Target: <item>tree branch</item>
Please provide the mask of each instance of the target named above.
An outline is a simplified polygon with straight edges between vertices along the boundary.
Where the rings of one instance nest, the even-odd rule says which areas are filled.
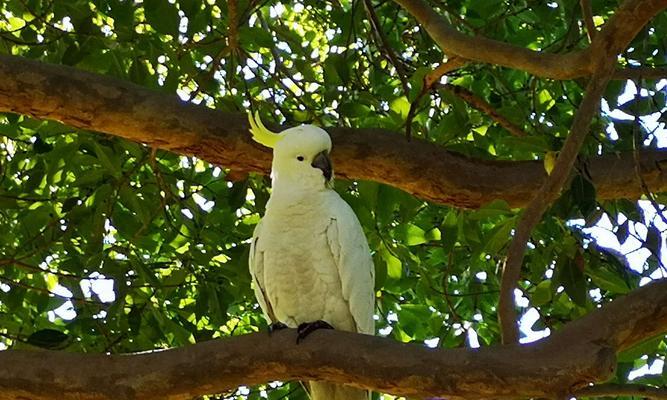
[[[555,79],[570,79],[590,75],[596,70],[597,66],[604,54],[617,54],[626,47],[643,26],[652,18],[667,7],[667,0],[625,0],[613,16],[596,35],[594,41],[588,49],[559,54],[539,52],[480,36],[474,37],[459,32],[423,0],[393,0],[413,15],[445,53],[459,56],[470,60],[499,65],[522,70],[537,76]]]
[[[253,385],[275,380],[305,380],[322,379],[338,383],[352,383],[357,386],[395,395],[418,397],[445,397],[451,399],[554,397],[574,393],[591,383],[605,380],[612,374],[615,364],[614,353],[659,333],[667,331],[667,279],[644,286],[572,323],[550,337],[530,345],[489,347],[477,349],[431,349],[418,345],[400,343],[389,339],[344,332],[323,330],[315,332],[299,345],[295,344],[296,330],[288,329],[273,334],[259,333],[201,343],[183,348],[129,355],[81,354],[65,352],[8,350],[0,352],[0,400],[34,399],[120,400],[189,399],[198,395],[217,393],[242,385]]]
[[[613,66],[611,59],[612,54],[605,56],[606,64],[601,63],[601,68],[595,73],[587,86],[584,97],[576,113],[568,136],[551,173],[525,210],[517,226],[514,237],[509,247],[502,275],[501,287],[498,310],[498,316],[501,327],[503,344],[515,343],[519,340],[518,328],[514,303],[514,290],[519,279],[527,242],[534,227],[538,224],[547,208],[559,195],[569,177],[580,150],[589,131],[592,118],[598,112],[600,101],[609,80],[613,72]]]
[[[657,400],[667,400],[667,388],[662,386],[662,388],[633,384],[604,384],[600,385],[590,386],[575,391],[572,395],[578,397],[612,397],[625,396],[645,398]]]
[[[239,48],[238,35],[238,19],[237,0],[227,0],[228,15],[227,38],[227,46],[230,48],[231,52],[237,52]]]
[[[243,114],[223,112],[183,102],[177,96],[162,94],[124,81],[63,66],[46,64],[18,57],[0,55],[0,112],[12,112],[44,119],[58,120],[72,127],[106,133],[184,155],[191,155],[242,173],[253,172],[267,174],[270,168],[270,152],[252,142],[248,133],[247,117]],[[392,185],[424,200],[467,208],[477,208],[496,199],[503,199],[513,207],[524,207],[547,176],[540,161],[493,161],[472,159],[449,152],[434,144],[416,140],[409,142],[396,133],[378,129],[329,128],[334,144],[333,156],[337,176],[350,179],[370,180]],[[633,156],[630,152],[619,156],[613,154],[593,158],[586,164],[600,199],[639,198],[642,192],[634,172]],[[645,182],[656,192],[667,191],[667,177],[659,166],[667,164],[667,151],[641,152],[641,171]]]
[[[635,79],[667,79],[667,68],[635,67],[631,67],[624,69],[615,71],[614,75],[614,79],[620,80]]]
[[[590,42],[593,42],[595,35],[597,32],[596,27],[593,20],[593,16],[592,5],[590,0],[580,0],[580,5],[582,13],[582,17],[585,25],[588,37]]]
[[[513,135],[518,137],[522,137],[526,136],[526,132],[518,126],[513,123],[501,114],[487,102],[483,98],[479,97],[470,91],[463,87],[449,84],[445,84],[439,86],[439,87],[452,93],[468,103],[472,107],[486,114],[494,121]]]
[[[590,55],[590,67],[591,74],[597,69],[600,63],[607,62],[606,56],[610,54],[620,54],[630,43],[649,21],[667,7],[667,0],[624,0],[614,14],[601,28],[596,34],[589,51]]]
[[[390,64],[394,66],[397,76],[401,83],[405,95],[408,96],[409,88],[405,70],[401,60],[397,56],[389,42],[383,30],[374,8],[370,0],[364,0],[364,6],[368,15],[369,23],[377,38],[379,51],[386,56]]]
[[[436,68],[432,71],[425,75],[424,80],[424,86],[425,90],[431,89],[435,83],[436,83],[445,75],[466,65],[469,61],[465,59],[458,57],[451,57],[446,61],[441,64]]]

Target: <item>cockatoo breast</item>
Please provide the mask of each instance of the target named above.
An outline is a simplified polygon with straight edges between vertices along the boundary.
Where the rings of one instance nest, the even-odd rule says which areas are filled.
[[[343,295],[341,279],[327,237],[327,230],[339,207],[347,207],[346,203],[332,190],[323,190],[299,198],[294,202],[280,204],[274,201],[267,208],[267,212],[262,221],[262,238],[258,243],[258,250],[263,253],[264,276],[271,278],[264,280],[267,299],[271,305],[277,319],[291,327],[307,321],[325,320],[337,329],[356,331],[355,325],[349,306]]]

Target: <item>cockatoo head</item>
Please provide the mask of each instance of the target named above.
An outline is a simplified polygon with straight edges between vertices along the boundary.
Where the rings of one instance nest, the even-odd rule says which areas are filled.
[[[319,189],[329,186],[333,179],[333,168],[329,156],[332,145],[331,140],[326,131],[313,125],[303,125],[287,129],[279,133],[274,133],[268,130],[262,123],[256,113],[254,118],[249,114],[252,135],[254,140],[263,145],[273,149],[272,177],[275,182],[285,181],[290,182],[291,186],[305,187]]]

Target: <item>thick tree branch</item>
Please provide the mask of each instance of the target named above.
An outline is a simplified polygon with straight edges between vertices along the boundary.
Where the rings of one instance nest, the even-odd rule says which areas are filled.
[[[423,0],[393,0],[412,14],[444,52],[471,60],[523,70],[537,76],[556,79],[570,79],[591,75],[596,69],[604,54],[617,54],[626,47],[643,26],[652,18],[667,7],[667,0],[625,0],[617,10],[613,17],[596,33],[594,41],[588,49],[559,54],[554,54],[534,51],[521,47],[479,36],[474,37],[459,32]]]
[[[621,53],[652,18],[667,8],[667,0],[624,0],[612,17],[606,22],[596,34],[590,48],[590,70],[591,74],[596,70],[601,63],[607,62],[606,56],[612,54],[616,55]]]
[[[399,343],[389,339],[336,331],[317,331],[301,344],[295,345],[295,330],[280,331],[271,336],[259,333],[207,342],[177,349],[130,355],[83,354],[45,351],[0,351],[0,400],[34,399],[120,400],[187,399],[200,395],[221,392],[242,385],[258,384],[274,380],[322,379],[340,383],[349,383],[381,392],[414,397],[442,397],[453,399],[552,397],[569,395],[593,382],[603,381],[612,374],[615,364],[615,352],[667,330],[667,280],[654,282],[583,317],[546,339],[529,345],[491,347],[476,349],[432,349],[417,345]]]
[[[614,75],[614,79],[626,80],[627,79],[667,79],[667,68],[633,67],[615,71]]]
[[[185,155],[192,155],[241,173],[253,172],[267,173],[270,167],[270,153],[250,140],[246,115],[222,112],[183,102],[175,96],[163,94],[120,80],[67,67],[42,63],[18,57],[0,55],[0,111],[30,115],[38,118],[57,120],[76,128],[98,131]],[[330,128],[334,143],[333,159],[337,176],[352,179],[371,180],[392,185],[425,200],[467,208],[477,208],[495,199],[503,199],[513,207],[524,207],[547,177],[541,161],[493,161],[472,159],[451,153],[434,144],[416,140],[408,142],[398,134],[376,129]],[[637,198],[643,194],[635,173],[632,152],[620,156],[608,155],[591,159],[587,165],[600,199]],[[657,192],[667,191],[667,176],[660,167],[667,164],[667,151],[642,152],[642,175],[647,185]]]
[[[584,97],[575,115],[569,134],[561,151],[552,172],[526,208],[517,226],[514,237],[509,247],[505,264],[503,269],[498,310],[498,316],[501,327],[503,343],[518,343],[518,328],[514,303],[514,293],[520,274],[527,243],[534,227],[538,224],[547,208],[559,195],[570,175],[580,150],[589,131],[592,118],[598,111],[601,98],[613,71],[610,54],[606,56],[607,64],[602,64],[600,70],[595,73],[587,86]]]
[[[662,388],[632,384],[603,384],[583,388],[572,394],[576,397],[609,397],[626,396],[644,398],[658,400],[667,400],[667,388]]]

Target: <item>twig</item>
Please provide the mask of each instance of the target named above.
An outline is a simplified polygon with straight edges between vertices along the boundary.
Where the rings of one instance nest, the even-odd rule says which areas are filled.
[[[199,83],[196,78],[195,80],[197,86],[194,91],[190,93],[188,101],[192,101],[201,93],[203,84],[199,82],[205,82],[207,80],[213,79],[213,78],[219,67],[222,59],[231,53],[230,48],[231,47],[225,46],[214,56],[210,64],[210,70],[205,71],[198,75]]]
[[[589,386],[578,390],[572,393],[572,396],[581,397],[605,397],[628,396],[659,400],[663,400],[667,399],[667,387],[656,387],[634,384],[600,384],[602,385]]]
[[[445,75],[464,66],[470,61],[460,57],[455,56],[450,58],[445,62],[441,64],[435,69],[429,73],[425,75],[424,80],[424,87],[429,89]]]
[[[593,42],[596,32],[596,28],[593,19],[592,5],[590,0],[580,0],[580,4],[583,18],[586,28],[588,37],[590,42]]]
[[[444,75],[461,67],[467,63],[467,60],[459,57],[453,57],[440,65],[439,67],[424,76],[424,82],[421,91],[411,103],[409,111],[406,120],[406,136],[409,141],[412,135],[411,132],[413,120],[419,103],[423,96],[431,90],[434,86]]]
[[[381,53],[384,54],[389,61],[394,67],[397,75],[401,83],[402,88],[406,98],[409,97],[410,88],[408,83],[407,74],[403,65],[390,44],[382,28],[382,26],[370,0],[364,0],[364,5],[368,15],[370,24],[377,38],[379,48]],[[412,134],[412,120],[414,117],[416,106],[420,96],[412,103],[406,119],[406,138],[410,141]]]
[[[43,269],[37,266],[32,265],[22,261],[18,259],[0,259],[0,266],[7,266],[5,265],[14,266],[28,271],[37,272],[51,274],[62,278],[71,279],[81,280],[85,279],[92,280],[104,279],[106,278],[92,277],[88,277],[80,276],[69,273],[62,272],[50,269]]]
[[[53,292],[45,288],[36,287],[22,282],[17,282],[0,276],[0,282],[12,287],[16,287],[46,294],[50,296],[61,298],[65,300],[69,300],[75,303],[94,304],[100,306],[105,306],[106,303],[99,301],[73,296],[70,297]]]
[[[513,293],[519,279],[526,246],[533,228],[540,220],[547,208],[556,198],[565,184],[575,163],[579,151],[588,133],[591,121],[599,106],[601,97],[613,72],[613,63],[610,56],[606,60],[601,60],[597,70],[588,84],[584,97],[576,113],[567,139],[559,155],[551,174],[546,179],[525,210],[517,226],[514,238],[510,245],[503,270],[498,311],[499,322],[501,326],[503,344],[518,343],[519,335],[513,298]]]
[[[528,134],[521,128],[510,121],[502,115],[490,104],[480,97],[463,87],[450,84],[445,84],[443,85],[439,85],[438,87],[448,91],[467,102],[472,107],[486,114],[497,123],[508,131],[513,135],[519,137],[523,137]]]
[[[395,69],[402,86],[403,90],[406,95],[409,93],[409,88],[404,68],[394,51],[382,29],[382,27],[373,7],[370,0],[364,0],[364,5],[368,14],[371,25],[379,40],[379,44],[381,49]]]
[[[641,146],[640,138],[638,133],[639,133],[641,126],[641,121],[636,113],[633,117],[633,125],[632,129],[633,141],[633,148],[634,170],[641,187],[642,191],[655,210],[657,215],[667,224],[667,219],[661,210],[659,205],[652,192],[649,188],[641,173],[641,164],[639,151]],[[640,95],[640,89],[637,81],[635,81],[635,85],[637,88],[637,92],[635,96],[635,101]],[[655,129],[659,127],[657,125]]]
[[[449,296],[448,291],[448,287],[450,272],[450,268],[452,264],[453,254],[450,250],[448,258],[448,261],[446,265],[446,268],[441,281],[443,288],[443,294],[447,304],[452,314],[454,321],[459,323],[462,321],[462,317],[457,313],[456,308]]]

